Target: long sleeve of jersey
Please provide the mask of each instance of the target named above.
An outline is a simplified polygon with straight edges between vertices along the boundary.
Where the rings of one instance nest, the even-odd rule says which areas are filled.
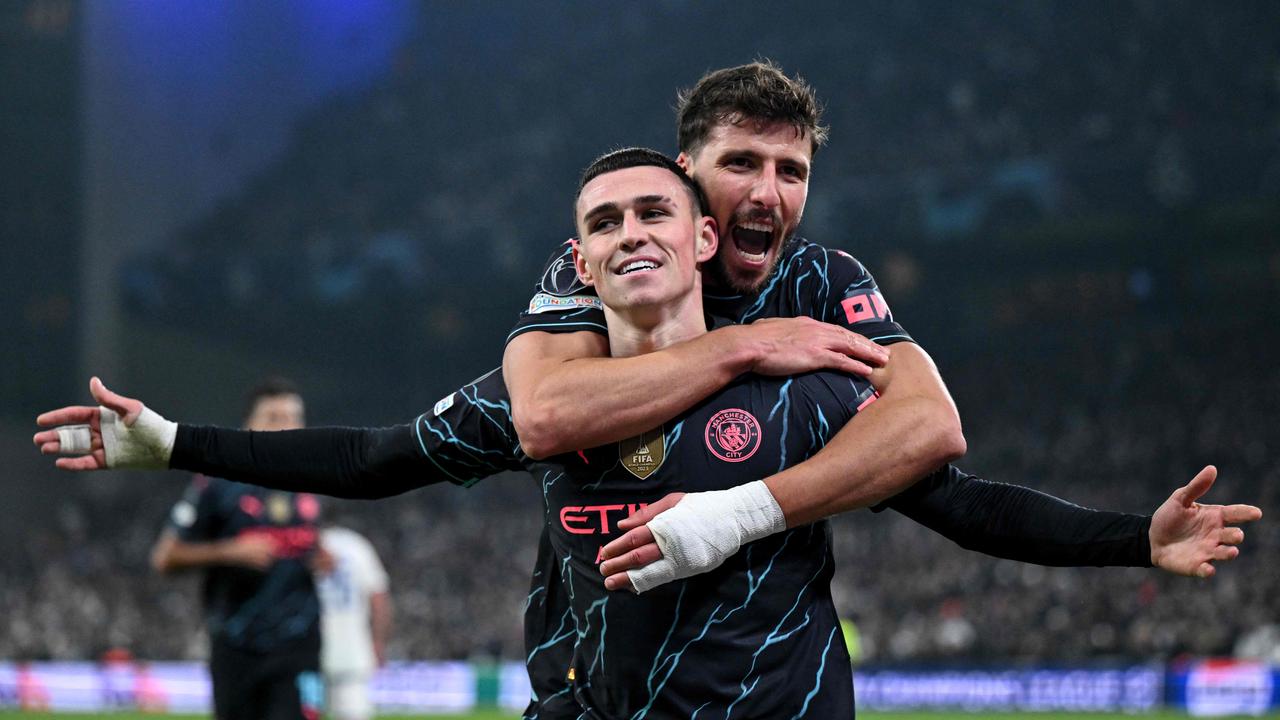
[[[379,429],[330,427],[276,432],[258,432],[206,426],[179,425],[170,465],[174,468],[282,490],[317,493],[336,497],[374,499],[395,495],[449,478],[438,471],[414,448],[412,425],[403,425]]]
[[[275,432],[258,432],[206,426],[179,425],[170,462],[170,467],[282,490],[309,492],[345,498],[381,499],[441,481],[467,486],[479,479],[505,471],[523,469],[523,456],[512,424],[506,390],[500,371],[495,371],[450,394],[411,423],[382,428],[327,427]]]
[[[947,465],[876,508],[890,508],[931,529],[963,547],[992,556],[1048,566],[1109,566],[1150,567],[1150,516],[1088,509],[1029,488],[987,481]]]

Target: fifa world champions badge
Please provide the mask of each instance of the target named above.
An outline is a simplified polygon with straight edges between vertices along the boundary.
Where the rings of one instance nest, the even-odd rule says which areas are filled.
[[[623,467],[636,477],[644,480],[660,467],[665,459],[665,437],[662,426],[659,427],[623,441],[619,442],[619,457]]]
[[[761,427],[756,418],[750,413],[743,410],[734,408],[719,411],[709,420],[705,430],[705,439],[708,449],[719,459],[729,462],[739,462],[747,460],[758,450],[761,442]]]

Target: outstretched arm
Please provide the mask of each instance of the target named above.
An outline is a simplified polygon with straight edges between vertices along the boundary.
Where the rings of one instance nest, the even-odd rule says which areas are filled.
[[[493,373],[451,395],[412,423],[388,428],[319,428],[278,432],[256,432],[175,424],[146,409],[142,402],[110,391],[95,377],[90,384],[91,392],[100,405],[68,407],[43,414],[36,421],[48,429],[35,434],[34,441],[44,454],[72,453],[55,461],[59,468],[82,471],[127,467],[142,469],[183,469],[274,488],[354,498],[383,498],[442,480],[464,484],[471,480],[520,466],[509,415],[502,411],[506,397],[485,398],[485,391],[502,391],[501,374]]]
[[[949,466],[886,502],[886,506],[951,539],[964,548],[1007,559],[1052,566],[1155,566],[1177,575],[1210,577],[1216,572],[1213,563],[1236,558],[1245,532],[1235,525],[1260,519],[1261,509],[1248,505],[1210,505],[1197,502],[1212,486],[1218,473],[1214,466],[1204,467],[1188,484],[1175,490],[1152,516],[1088,509],[1028,488],[986,481]]]
[[[883,504],[967,548],[997,557],[1052,566],[1155,566],[1177,575],[1211,577],[1216,571],[1213,563],[1235,559],[1245,532],[1235,525],[1260,519],[1261,509],[1248,505],[1210,505],[1197,502],[1216,480],[1217,469],[1210,465],[1177,490],[1150,516],[1088,509],[1025,487],[989,482],[948,465]],[[637,579],[644,590],[652,586],[649,576],[655,574],[664,581],[712,569],[673,568],[661,566],[664,554],[648,523],[692,496],[677,493],[670,495],[618,524],[627,533],[603,548],[601,570],[610,589],[631,588]],[[686,538],[662,542],[687,557]]]
[[[607,338],[591,331],[568,333],[529,332],[513,338],[507,345],[503,363],[515,424],[523,449],[530,457],[540,458],[618,441],[651,429],[693,406],[743,373],[751,371],[769,375],[789,375],[827,368],[865,376],[889,356],[881,347],[861,336],[838,326],[806,318],[765,319],[750,325],[725,327],[646,355],[627,358],[608,358]]]

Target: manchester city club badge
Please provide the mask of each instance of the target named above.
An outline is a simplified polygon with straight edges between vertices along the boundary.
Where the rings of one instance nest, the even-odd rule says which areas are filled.
[[[640,479],[646,479],[661,466],[665,458],[665,436],[663,427],[659,426],[640,435],[619,442],[619,455],[622,465],[632,474]]]
[[[719,459],[729,462],[741,462],[751,457],[758,450],[761,440],[761,428],[755,417],[750,413],[743,410],[734,408],[719,411],[709,420],[705,430],[705,439],[708,449]]]

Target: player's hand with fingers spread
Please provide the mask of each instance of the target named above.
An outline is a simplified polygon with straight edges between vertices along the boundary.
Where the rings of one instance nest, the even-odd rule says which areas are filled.
[[[1234,525],[1259,520],[1263,512],[1255,506],[1238,504],[1224,506],[1198,503],[1212,486],[1218,474],[1215,466],[1206,466],[1187,485],[1176,490],[1155,512],[1149,532],[1152,564],[1175,574],[1208,578],[1216,573],[1214,562],[1234,559],[1239,553],[1238,545],[1244,541],[1244,531]]]
[[[714,570],[737,551],[742,545],[786,529],[786,521],[781,509],[762,480],[724,490],[669,495],[619,524],[620,529],[630,528],[624,535],[603,548],[601,570],[606,577],[606,588],[612,590],[630,588],[639,594],[665,583]]]
[[[864,337],[837,325],[818,321],[808,317],[761,319],[742,328],[759,347],[758,359],[751,369],[758,374],[773,376],[793,375],[823,369],[832,369],[862,376],[869,376],[874,368],[883,366],[889,359],[889,351]]]
[[[96,376],[90,382],[90,391],[99,406],[70,406],[47,412],[37,417],[37,425],[47,429],[35,434],[33,441],[43,455],[59,454],[73,456],[59,458],[54,462],[58,468],[75,471],[110,469],[167,469],[178,426],[150,410],[140,401],[111,392]]]

